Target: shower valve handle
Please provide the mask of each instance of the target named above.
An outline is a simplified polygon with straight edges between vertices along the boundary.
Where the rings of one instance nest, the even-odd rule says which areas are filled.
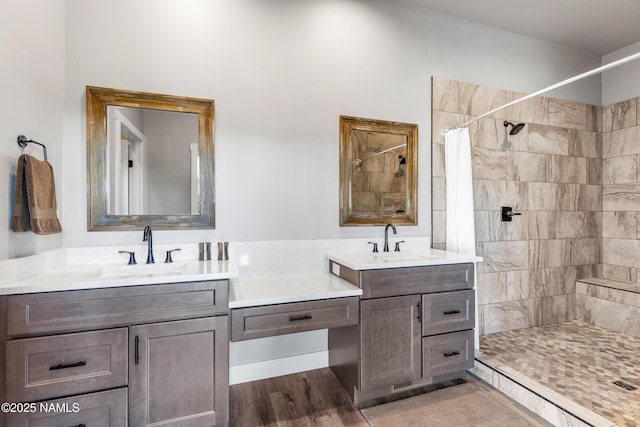
[[[511,222],[513,217],[514,216],[521,215],[521,213],[519,212],[513,212],[513,211],[512,207],[507,207],[503,206],[502,208],[501,206],[501,221],[506,222]]]

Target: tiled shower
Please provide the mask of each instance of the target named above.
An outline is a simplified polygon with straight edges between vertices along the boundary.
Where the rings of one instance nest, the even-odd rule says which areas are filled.
[[[526,369],[516,364],[526,346],[558,348],[559,353],[536,354],[543,364],[556,366],[556,379],[545,385],[561,395],[563,389],[554,389],[569,376],[596,395],[594,407],[584,404],[596,421],[602,416],[603,423],[586,422],[593,425],[606,425],[611,420],[629,420],[640,423],[640,412],[620,403],[634,400],[605,378],[584,375],[592,384],[580,383],[578,362],[610,360],[585,353],[582,361],[562,357],[561,348],[569,348],[582,338],[566,331],[602,327],[606,337],[617,337],[610,347],[621,349],[620,365],[612,368],[595,366],[595,371],[615,375],[628,371],[624,348],[637,348],[640,331],[640,182],[640,104],[637,98],[603,107],[538,96],[470,124],[477,256],[484,256],[484,262],[478,265],[477,298],[481,339],[487,353],[502,354],[497,360],[513,362],[513,369]],[[518,98],[523,94],[434,77],[432,81],[432,165],[433,243],[435,248],[445,248],[445,203],[444,131]],[[504,121],[527,123],[522,133],[505,137]],[[508,222],[501,222],[500,210],[503,205],[523,214]],[[549,327],[564,323],[557,335],[566,341],[549,341]],[[490,345],[509,342],[516,348],[502,352]],[[623,380],[640,382],[632,372]],[[600,335],[586,331],[582,336]]]

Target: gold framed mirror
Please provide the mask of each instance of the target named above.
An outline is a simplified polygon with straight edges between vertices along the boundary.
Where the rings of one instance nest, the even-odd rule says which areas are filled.
[[[400,224],[417,224],[417,159],[418,125],[412,124],[345,116],[340,116],[340,226],[349,226]]]
[[[158,229],[215,229],[214,164],[214,100],[86,86],[88,231],[137,230],[149,225]]]

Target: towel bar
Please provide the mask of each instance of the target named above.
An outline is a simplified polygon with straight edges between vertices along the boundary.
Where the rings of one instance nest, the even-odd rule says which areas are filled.
[[[25,135],[19,135],[17,138],[17,142],[20,147],[24,148],[26,147],[28,143],[33,143],[39,145],[43,148],[44,158],[45,161],[47,161],[47,155],[46,146],[43,144],[36,141],[27,139]]]

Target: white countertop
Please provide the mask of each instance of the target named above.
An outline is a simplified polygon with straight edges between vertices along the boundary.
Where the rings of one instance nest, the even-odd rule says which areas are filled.
[[[0,280],[0,295],[103,288],[170,283],[196,281],[229,279],[238,277],[239,273],[236,265],[227,261],[177,261],[173,263],[138,264],[134,265],[120,264],[112,264],[69,266],[62,268],[48,270],[42,273],[17,280]]]
[[[329,273],[317,273],[315,274],[246,278],[235,279],[231,281],[229,308],[236,308],[315,300],[363,295],[361,289]]]
[[[354,270],[367,270],[389,268],[411,267],[437,265],[477,262],[481,262],[483,258],[473,255],[468,255],[435,249],[419,249],[396,252],[382,252],[374,253],[370,251],[352,252],[330,252],[326,254],[327,258]]]

